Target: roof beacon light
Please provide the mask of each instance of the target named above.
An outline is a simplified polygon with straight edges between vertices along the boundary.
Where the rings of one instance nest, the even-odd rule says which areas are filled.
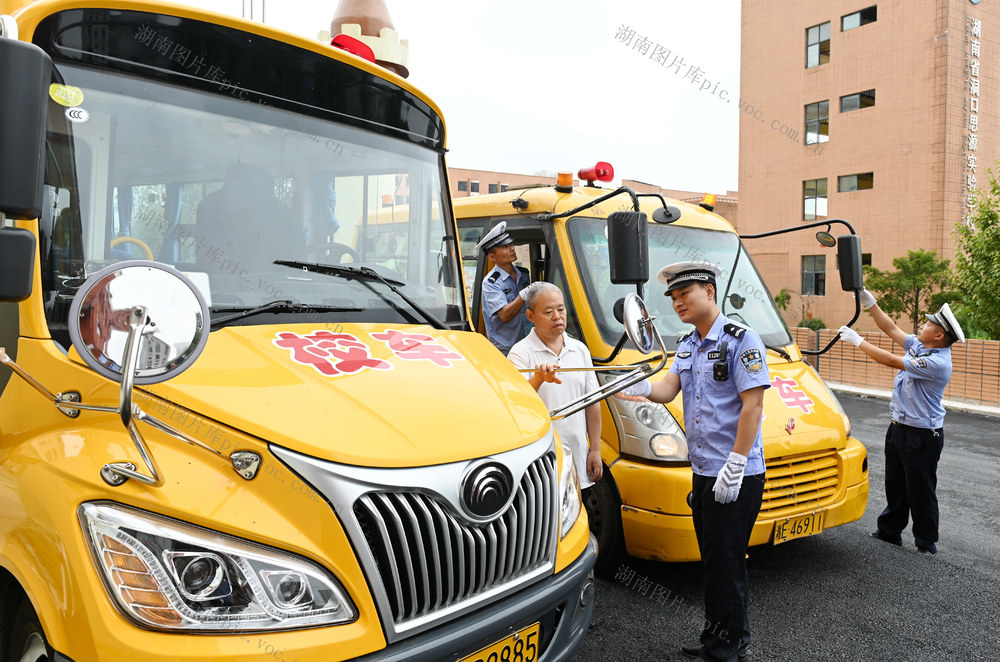
[[[563,193],[567,193],[572,192],[573,182],[573,176],[571,172],[559,172],[557,175],[556,191]]]
[[[359,57],[360,57],[374,64],[376,63],[374,52],[372,48],[359,39],[342,33],[332,38],[331,42],[331,46],[337,47]]]
[[[703,195],[699,205],[709,211],[713,211],[716,203],[717,198],[716,194],[706,193]]]
[[[594,181],[610,182],[614,176],[614,170],[610,163],[604,162],[598,162],[592,167],[582,169],[578,171],[577,175],[579,179],[588,181],[588,186],[594,186]]]

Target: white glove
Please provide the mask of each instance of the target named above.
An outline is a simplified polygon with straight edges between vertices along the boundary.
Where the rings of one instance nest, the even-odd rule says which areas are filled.
[[[841,339],[857,347],[863,342],[863,338],[854,330],[846,326],[842,326],[839,330],[839,335]]]
[[[877,302],[875,298],[870,291],[866,289],[862,289],[860,293],[860,301],[862,306],[867,310],[874,306]]]
[[[714,491],[715,500],[720,503],[725,504],[733,502],[737,499],[742,484],[747,458],[735,452],[731,452],[726,463],[719,473],[715,482]]]
[[[619,392],[626,396],[647,397],[651,392],[651,385],[648,380],[643,380],[624,389]]]

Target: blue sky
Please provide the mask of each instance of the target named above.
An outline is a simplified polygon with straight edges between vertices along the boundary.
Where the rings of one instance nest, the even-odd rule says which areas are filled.
[[[611,162],[618,178],[636,179],[669,188],[722,193],[737,188],[740,4],[739,0],[625,0],[615,3],[585,0],[385,0],[396,28],[410,44],[410,81],[433,98],[443,110],[449,134],[449,166],[521,173],[578,169],[600,160]],[[192,0],[189,4],[232,14],[260,17],[262,1],[267,24],[313,38],[328,26],[338,3],[305,0]]]

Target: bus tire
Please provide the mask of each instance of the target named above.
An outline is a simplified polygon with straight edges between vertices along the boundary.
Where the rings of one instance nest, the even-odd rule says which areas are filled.
[[[601,575],[606,575],[613,571],[624,550],[624,544],[621,521],[621,502],[609,469],[605,466],[602,478],[585,492],[584,505],[587,511],[590,529],[597,541],[597,557],[595,572]]]
[[[6,660],[10,662],[49,662],[52,658],[42,627],[31,605],[30,601],[26,596],[22,596],[11,630]]]

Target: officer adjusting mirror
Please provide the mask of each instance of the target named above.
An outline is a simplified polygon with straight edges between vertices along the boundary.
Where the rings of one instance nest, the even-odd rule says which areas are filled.
[[[189,279],[167,265],[149,261],[129,261],[112,265],[94,274],[82,285],[71,305],[69,319],[69,332],[74,347],[86,364],[101,375],[120,382],[127,381],[124,369],[131,324],[139,324],[133,377],[136,384],[154,384],[172,378],[190,366],[203,349],[208,339],[207,326],[209,315],[205,299]],[[135,317],[137,309],[144,309],[146,320],[129,320]]]

